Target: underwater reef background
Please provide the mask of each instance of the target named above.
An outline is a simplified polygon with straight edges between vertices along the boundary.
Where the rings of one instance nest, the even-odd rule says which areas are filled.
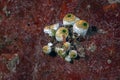
[[[120,80],[120,3],[118,2],[109,2],[113,0],[0,0],[0,80]],[[87,57],[81,58],[77,59],[79,60],[74,60],[74,63],[69,63],[65,61],[58,56],[50,56],[46,55],[42,52],[42,48],[44,44],[45,46],[49,41],[48,37],[44,34],[43,30],[46,25],[50,25],[56,23],[62,23],[63,18],[67,13],[71,13],[82,19],[86,20],[90,25],[95,26],[97,26],[92,28],[93,33],[90,34],[89,38],[82,41],[81,44],[83,45],[83,49],[85,48],[84,52],[86,56]],[[98,29],[98,33],[95,33],[97,29]]]

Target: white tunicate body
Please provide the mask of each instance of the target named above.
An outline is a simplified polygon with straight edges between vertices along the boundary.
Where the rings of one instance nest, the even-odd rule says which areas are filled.
[[[54,25],[53,29],[56,30],[59,28],[59,23],[58,23],[54,24]]]
[[[56,36],[56,40],[60,42],[63,41],[63,37],[61,36]]]
[[[48,54],[52,51],[52,49],[49,45],[48,47],[48,51],[45,53]]]
[[[76,58],[77,56],[77,51],[75,50],[70,50],[69,54],[70,58]],[[72,57],[74,56],[70,56],[74,54],[76,56]]]
[[[66,42],[65,41],[64,46],[66,45],[67,49],[67,52],[69,50],[71,45],[70,42]]]
[[[70,56],[66,56],[65,59],[67,62],[71,62],[72,58],[71,60]]]
[[[49,36],[53,36],[53,34],[51,30],[49,29],[44,29],[44,33],[48,34]]]
[[[50,36],[54,36],[54,33],[51,31],[54,30],[56,31],[59,27],[59,23],[57,23],[52,25],[51,25],[44,28],[44,33],[48,34]]]
[[[73,33],[77,33],[79,37],[80,36],[83,36],[83,38],[86,34],[88,29],[78,28],[75,23],[73,26]]]
[[[49,46],[53,46],[53,43],[49,42],[48,45]]]

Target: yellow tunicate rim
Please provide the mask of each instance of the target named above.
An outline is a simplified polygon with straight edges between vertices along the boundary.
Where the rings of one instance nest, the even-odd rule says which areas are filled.
[[[47,26],[46,25],[44,29],[51,30],[53,36],[54,36],[56,31],[52,28],[54,28],[54,23],[53,25]]]
[[[51,26],[45,26],[44,30],[45,29],[53,29],[54,27],[54,25],[49,25]]]
[[[88,29],[89,25],[89,23],[84,20],[79,20],[75,23],[78,28]]]
[[[55,25],[54,23],[53,25],[48,26],[51,28],[49,29],[53,29]]]
[[[54,23],[53,25],[47,26],[45,26],[45,29],[53,29],[54,27]]]
[[[67,28],[63,27],[62,27],[58,29],[56,33],[56,36],[62,36],[63,37],[64,35],[65,39],[68,35],[68,33],[69,33]]]
[[[58,50],[58,53],[57,51],[58,55],[62,55],[63,51],[64,50]]]
[[[76,58],[77,54],[73,51],[71,51],[69,55],[70,55],[71,58]]]
[[[49,26],[45,26],[44,30],[45,29],[50,29],[50,27]]]
[[[66,52],[65,54],[64,50],[58,50],[57,54],[62,57],[62,58],[66,56]]]
[[[64,21],[71,22],[76,20],[76,16],[72,14],[69,13],[68,15],[67,13],[63,19]]]
[[[44,46],[43,48],[43,52],[46,53],[48,52],[48,46]]]
[[[70,45],[68,44],[70,43],[65,42],[63,45],[64,48],[68,49]]]

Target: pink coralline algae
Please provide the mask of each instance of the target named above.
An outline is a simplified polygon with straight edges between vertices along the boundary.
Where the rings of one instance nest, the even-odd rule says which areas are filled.
[[[112,3],[108,2],[114,0],[0,0],[0,80],[120,80],[120,26],[120,6],[119,2]],[[82,31],[75,26],[82,22],[74,23],[79,20],[85,20],[89,25],[89,29],[87,26],[83,28],[88,28],[87,33],[82,35],[77,31]],[[56,49],[60,54],[54,54],[55,52],[49,56],[44,53],[42,49],[45,45],[49,48],[49,51],[55,47],[57,47]],[[44,29],[47,25],[52,28],[53,28],[48,35],[44,33]],[[74,36],[70,37],[68,32],[73,31],[73,27],[74,25]],[[63,48],[65,48],[71,55],[65,54]],[[67,16],[73,19],[66,18],[67,13],[73,14]],[[59,35],[61,30],[63,30],[62,34],[65,35]],[[65,62],[73,60],[73,63]],[[76,39],[74,39],[78,36],[81,36]],[[52,27],[56,25],[58,27]],[[69,26],[72,30],[69,30]],[[55,33],[57,35],[54,37]],[[63,53],[61,56],[61,51]],[[77,52],[77,57],[75,56]],[[48,30],[47,32],[49,32],[49,28]],[[73,58],[69,57],[72,56]],[[70,43],[75,43],[73,44]],[[76,50],[75,48],[76,45]]]

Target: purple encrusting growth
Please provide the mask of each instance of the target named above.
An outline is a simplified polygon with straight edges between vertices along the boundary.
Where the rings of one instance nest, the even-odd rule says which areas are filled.
[[[120,49],[119,51],[120,46],[119,42],[120,32],[120,26],[119,28],[120,22],[120,4],[118,3],[109,3],[108,0],[0,0],[0,80],[89,80],[119,80],[120,78]],[[52,57],[44,54],[42,51],[42,47],[52,40],[42,32],[45,25],[49,25],[62,22],[63,17],[67,14],[65,13],[71,13],[78,17],[87,21],[90,25],[90,26],[86,35],[87,36],[82,39],[83,38],[79,38],[76,40],[80,40],[80,45],[77,46],[79,51],[78,53],[80,57],[81,56],[85,54],[85,56],[76,59],[75,58],[73,63],[71,64],[67,62],[66,62],[64,58],[60,58],[63,56],[58,56],[54,55],[54,51],[52,54],[51,53]],[[15,56],[15,54],[18,54],[19,58],[18,60]],[[94,27],[93,28],[91,27],[94,26],[99,29],[96,31]],[[70,56],[67,58],[70,59]],[[75,36],[77,36],[76,33]],[[90,51],[95,51],[93,52]]]

